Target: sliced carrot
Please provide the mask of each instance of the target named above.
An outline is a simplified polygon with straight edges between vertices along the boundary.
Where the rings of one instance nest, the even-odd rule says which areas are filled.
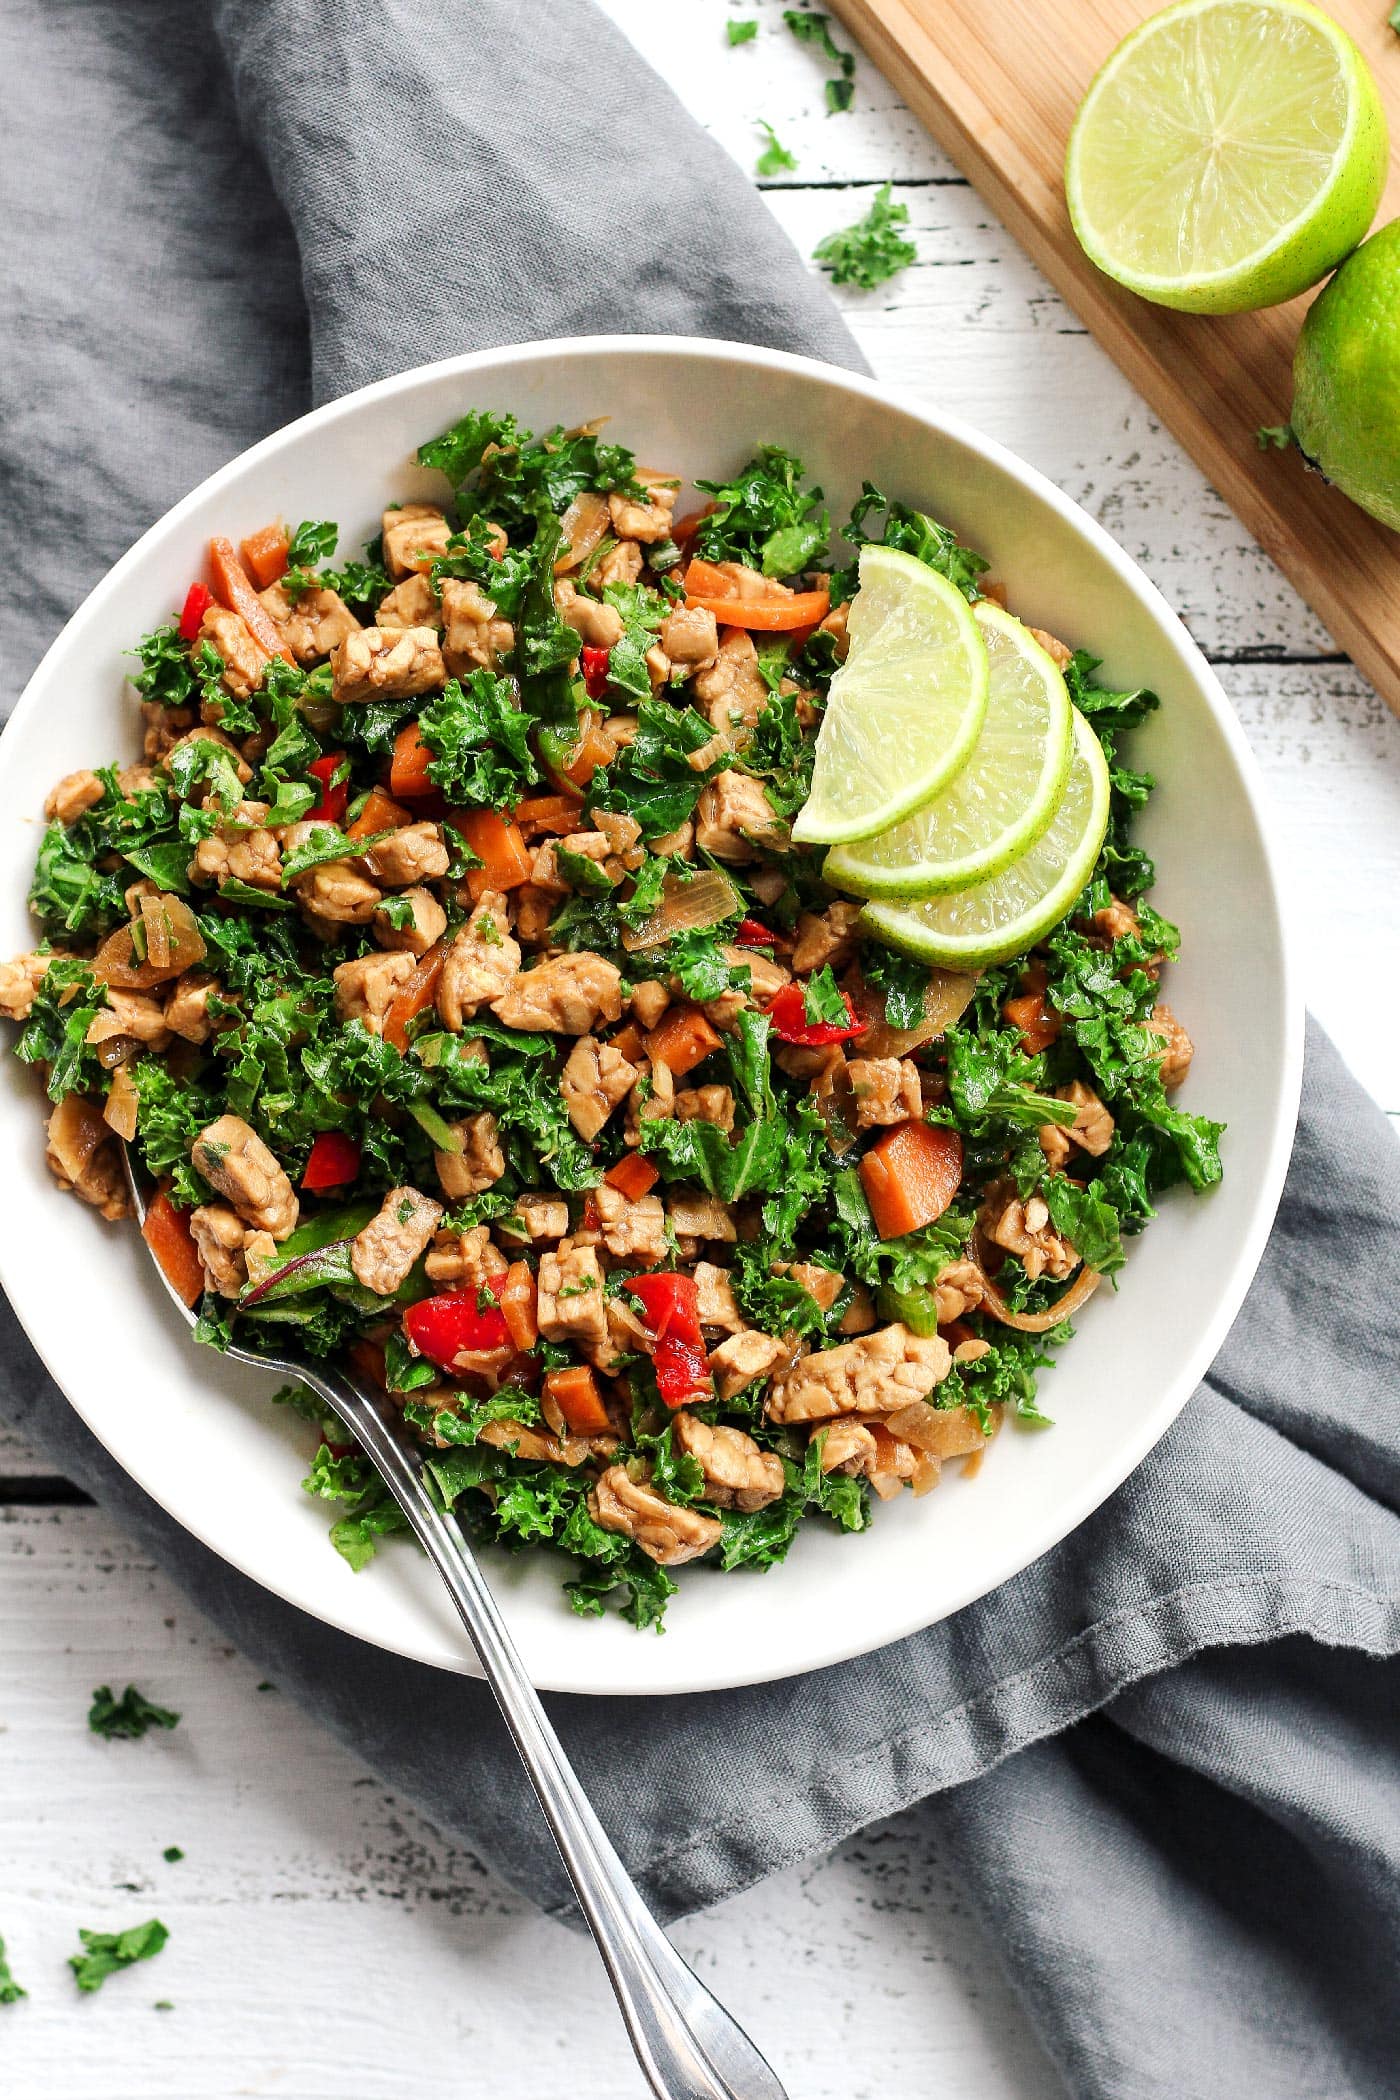
[[[629,1022],[609,1039],[609,1043],[619,1054],[630,1062],[635,1063],[645,1054],[646,1048],[642,1032],[635,1022]]]
[[[697,1007],[678,1005],[669,1009],[655,1028],[645,1037],[645,1048],[652,1062],[665,1062],[674,1077],[680,1077],[688,1073],[721,1045],[721,1037]]]
[[[408,1024],[432,1003],[445,954],[446,942],[439,941],[423,955],[389,1007],[385,1018],[383,1032],[384,1039],[401,1052],[406,1049]]]
[[[580,718],[580,735],[565,764],[558,766],[546,764],[547,773],[561,791],[567,793],[571,786],[577,789],[586,788],[599,768],[610,763],[615,753],[613,741],[602,728],[602,716],[587,710]]]
[[[761,579],[767,585],[762,595],[740,596],[734,579],[718,566],[695,557],[689,564],[684,579],[687,606],[710,610],[720,623],[764,631],[789,631],[816,626],[830,609],[829,585],[805,592],[793,592],[780,584]]]
[[[514,818],[527,837],[550,833],[563,835],[579,829],[579,800],[573,796],[558,793],[526,797],[515,807]]]
[[[177,1208],[166,1191],[160,1190],[149,1205],[142,1226],[142,1235],[170,1286],[188,1307],[197,1303],[205,1288],[204,1271],[185,1212]]]
[[[517,1261],[510,1264],[503,1279],[495,1288],[495,1294],[515,1348],[522,1353],[531,1350],[539,1338],[536,1281],[526,1262]]]
[[[1032,1055],[1043,1051],[1058,1038],[1061,1031],[1061,1018],[1047,1007],[1044,992],[1031,992],[1006,1001],[1002,1008],[1003,1019],[1020,1030],[1025,1050]]]
[[[346,836],[354,839],[365,838],[383,831],[408,825],[414,821],[414,813],[376,786],[371,791],[359,815],[347,829]]]
[[[243,563],[259,589],[266,589],[285,573],[288,563],[289,542],[285,528],[280,521],[274,521],[242,540],[238,549]]]
[[[434,793],[434,785],[428,776],[428,767],[434,755],[420,733],[418,723],[414,720],[404,725],[396,735],[390,773],[390,792],[394,797],[409,800]]]
[[[209,560],[215,595],[221,604],[241,617],[253,638],[269,657],[278,655],[290,664],[296,662],[293,654],[256,594],[230,540],[225,536],[214,536],[210,542]]]
[[[909,1120],[886,1131],[860,1160],[861,1181],[881,1238],[897,1238],[935,1221],[949,1206],[957,1192],[962,1173],[963,1151],[960,1136],[950,1128]]]
[[[709,502],[699,509],[674,520],[670,537],[686,553],[705,518],[713,514],[718,506],[713,502]]]
[[[604,1174],[605,1184],[618,1191],[631,1202],[649,1192],[659,1178],[659,1171],[652,1162],[638,1153],[631,1153],[621,1159]]]
[[[608,1434],[612,1428],[593,1370],[586,1366],[572,1366],[548,1373],[544,1380],[544,1390],[556,1403],[571,1433],[580,1436]]]
[[[466,878],[469,895],[476,901],[488,890],[506,891],[528,881],[532,871],[533,858],[518,824],[513,819],[491,810],[449,811],[448,821],[482,862],[482,866],[469,869]]]

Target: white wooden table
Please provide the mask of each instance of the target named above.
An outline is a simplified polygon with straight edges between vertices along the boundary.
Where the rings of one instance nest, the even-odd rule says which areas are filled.
[[[400,2100],[409,2090],[516,2100],[592,2100],[641,2094],[589,1947],[532,1913],[362,1770],[209,1631],[98,1510],[76,1505],[33,1454],[0,1444],[0,1926],[30,2001],[0,2013],[0,2090],[11,2100],[139,2100],[261,2094],[311,2100]],[[698,117],[750,168],[767,117],[800,164],[767,197],[800,249],[861,214],[884,178],[909,206],[921,261],[878,293],[843,295],[850,321],[878,374],[993,431],[1097,515],[1179,606],[1222,676],[1273,790],[1308,999],[1384,1108],[1400,1112],[1400,993],[1378,964],[1377,934],[1400,893],[1400,727],[874,70],[862,60],[853,112],[826,117],[821,62],[783,29],[780,0],[603,1]],[[679,1928],[678,1942],[763,2042],[796,2100],[955,2094],[962,2100],[1038,2100],[1060,2088],[916,1811]],[[80,2001],[64,1963],[80,1925],[113,1929],[159,1913],[173,1933],[163,1956]],[[108,1745],[85,1730],[91,1687],[130,1680],[185,1715],[174,1735]],[[723,38],[730,11],[760,18],[758,41],[731,51]]]

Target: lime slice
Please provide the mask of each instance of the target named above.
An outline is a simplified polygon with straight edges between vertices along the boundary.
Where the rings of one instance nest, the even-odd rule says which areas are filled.
[[[887,547],[866,546],[859,556],[859,586],[848,617],[849,653],[833,679],[816,746],[812,791],[793,828],[797,840],[832,844],[870,836],[900,819],[943,787],[968,758],[983,724],[989,685],[987,650],[968,603],[954,585],[915,557]]]
[[[988,705],[979,739],[968,762],[943,789],[898,824],[868,840],[834,848],[825,861],[826,881],[865,897],[919,898],[965,888],[1002,872],[1046,831],[1064,794],[1072,755],[1072,711],[1065,681],[1053,661],[1024,626],[992,601],[981,601],[973,611],[988,648],[990,677]]]
[[[1191,312],[1223,313],[1251,310],[1292,298],[1327,274],[1363,239],[1382,195],[1388,156],[1386,124],[1375,82],[1356,46],[1338,25],[1306,0],[1181,0],[1148,20],[1118,46],[1093,81],[1075,119],[1066,156],[1066,190],[1075,233],[1092,262],[1112,278],[1151,301]]]
[[[862,922],[876,937],[931,964],[963,970],[985,967],[1023,953],[1049,932],[1069,911],[1089,880],[1107,830],[1110,789],[1108,767],[1098,740],[1085,718],[1073,710],[1074,750],[1065,794],[1050,825],[1039,840],[1006,870],[975,887],[914,903],[871,903],[862,914]]]

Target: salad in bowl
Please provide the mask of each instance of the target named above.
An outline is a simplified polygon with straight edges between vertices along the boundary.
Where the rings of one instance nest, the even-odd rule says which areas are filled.
[[[360,558],[340,555],[336,523],[315,519],[210,541],[206,571],[134,653],[143,756],[70,772],[52,788],[29,900],[39,938],[0,971],[0,1007],[46,1094],[48,1164],[59,1181],[112,1222],[127,1213],[122,1143],[157,1190],[142,1229],[207,1344],[348,1361],[403,1408],[440,1496],[486,1539],[560,1554],[573,1608],[658,1625],[685,1562],[729,1572],[773,1566],[806,1524],[863,1532],[875,1501],[934,1488],[946,1463],[975,1468],[1002,1424],[1043,1425],[1036,1381],[1172,1185],[1218,1182],[1220,1125],[1178,1103],[1193,1043],[1163,995],[1178,933],[1148,900],[1155,872],[1132,829],[1154,783],[1131,763],[1131,734],[1156,698],[1097,684],[1095,658],[1018,619],[982,560],[932,517],[871,485],[837,526],[794,455],[767,443],[736,474],[683,484],[587,424],[533,435],[504,410],[475,409],[419,449],[441,495],[391,506]],[[355,1567],[403,1520],[342,1424],[290,1387],[318,1438],[305,1486],[335,1506],[332,1540]]]

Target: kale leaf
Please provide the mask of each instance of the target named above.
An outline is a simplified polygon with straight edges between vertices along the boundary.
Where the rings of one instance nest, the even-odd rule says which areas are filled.
[[[696,481],[697,488],[713,498],[714,507],[701,521],[695,539],[696,552],[709,561],[739,560],[769,576],[782,577],[803,571],[826,548],[830,527],[820,488],[802,486],[804,470],[799,458],[775,445],[763,445],[730,482]]]
[[[909,223],[908,206],[891,202],[891,185],[886,181],[876,193],[866,214],[858,221],[828,234],[813,249],[813,258],[828,269],[836,286],[851,284],[869,292],[918,260],[918,247],[899,230]]]
[[[133,1685],[129,1684],[120,1699],[115,1698],[109,1686],[95,1688],[87,1719],[90,1731],[111,1740],[119,1739],[136,1740],[144,1737],[152,1727],[170,1731],[178,1725],[180,1714],[153,1703]]]
[[[83,1952],[69,1958],[79,1990],[92,1993],[100,1988],[108,1976],[158,1954],[169,1939],[168,1929],[159,1920],[153,1919],[115,1934],[79,1929]]]
[[[517,803],[524,789],[542,778],[529,745],[530,721],[517,705],[512,681],[485,670],[476,670],[460,682],[450,678],[441,694],[428,703],[419,716],[419,733],[434,755],[428,764],[428,776],[453,806],[500,809]]]

